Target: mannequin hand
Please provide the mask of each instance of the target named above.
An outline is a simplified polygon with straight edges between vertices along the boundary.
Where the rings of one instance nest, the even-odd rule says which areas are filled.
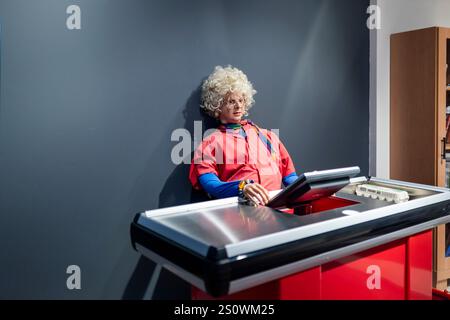
[[[267,204],[269,200],[269,196],[268,192],[264,187],[257,183],[252,183],[254,184],[248,184],[243,188],[243,192],[245,196],[256,204],[259,205],[265,205]]]

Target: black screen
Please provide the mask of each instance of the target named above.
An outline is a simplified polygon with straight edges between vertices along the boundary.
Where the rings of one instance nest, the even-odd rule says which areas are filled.
[[[269,201],[268,206],[274,208],[286,207],[291,205],[304,203],[319,199],[323,197],[327,197],[335,193],[347,185],[352,177],[360,173],[360,167],[350,167],[346,168],[311,172],[302,174],[297,180]]]

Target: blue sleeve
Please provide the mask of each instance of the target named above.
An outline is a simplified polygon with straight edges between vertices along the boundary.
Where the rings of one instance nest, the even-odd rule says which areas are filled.
[[[199,181],[204,190],[214,198],[225,198],[238,196],[239,191],[238,188],[240,181],[226,182],[222,182],[218,177],[218,176],[212,173],[208,173],[200,176]]]
[[[291,184],[296,180],[298,179],[298,177],[296,173],[294,172],[290,174],[282,179],[284,185],[287,186]]]

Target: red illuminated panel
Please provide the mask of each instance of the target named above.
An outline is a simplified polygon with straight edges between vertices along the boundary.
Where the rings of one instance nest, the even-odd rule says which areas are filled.
[[[433,254],[432,250],[433,238],[432,231],[431,230],[409,237],[407,241],[407,256],[406,265],[407,275],[406,279],[407,299],[414,300],[428,300],[432,299],[432,268]]]
[[[325,197],[307,204],[292,205],[290,208],[281,209],[282,212],[291,214],[304,215],[323,212],[324,211],[351,206],[359,203],[354,201],[331,196],[333,197]]]
[[[322,266],[322,299],[328,300],[343,299],[366,300],[382,299],[387,300],[405,299],[405,269],[406,247],[405,241],[398,241],[385,245],[332,262]]]

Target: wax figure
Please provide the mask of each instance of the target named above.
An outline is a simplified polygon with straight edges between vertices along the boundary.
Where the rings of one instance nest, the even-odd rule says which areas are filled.
[[[214,198],[223,198],[237,196],[251,200],[254,204],[265,205],[269,200],[269,191],[280,190],[282,182],[286,187],[298,178],[291,158],[285,147],[274,132],[261,128],[250,120],[244,119],[255,102],[253,97],[256,92],[245,74],[239,69],[229,66],[225,67],[217,66],[213,72],[202,84],[201,109],[219,122],[216,131],[204,139],[196,150],[191,164],[189,178],[194,188],[198,190],[203,190]]]

